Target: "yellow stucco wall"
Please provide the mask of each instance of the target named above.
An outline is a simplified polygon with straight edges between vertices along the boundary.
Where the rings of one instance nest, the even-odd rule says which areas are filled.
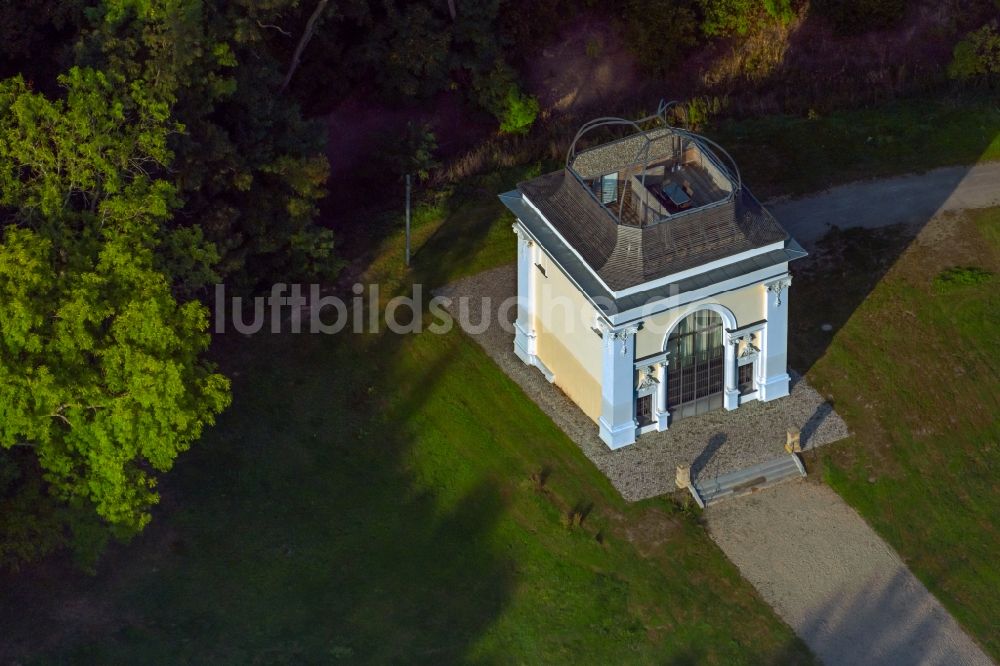
[[[601,338],[590,329],[594,324],[596,312],[593,307],[562,272],[560,268],[543,253],[539,253],[538,263],[544,267],[546,276],[536,271],[534,302],[534,325],[536,333],[537,356],[555,376],[554,383],[572,399],[586,415],[596,422],[601,412]]]
[[[725,293],[646,318],[641,329],[636,336],[636,359],[662,352],[666,334],[679,318],[696,310],[704,304],[712,303],[724,306],[734,313],[738,327],[756,322],[765,318],[764,285],[757,284]]]
[[[591,330],[596,314],[593,307],[559,268],[543,252],[539,252],[537,261],[545,270],[545,277],[539,271],[535,273],[533,323],[536,334],[537,356],[555,376],[554,382],[594,421],[599,419],[601,408],[601,376],[602,350],[600,337]],[[635,339],[636,359],[662,352],[665,335],[680,318],[709,303],[721,305],[729,309],[736,318],[737,327],[765,319],[764,285],[757,284],[725,293],[646,318]]]

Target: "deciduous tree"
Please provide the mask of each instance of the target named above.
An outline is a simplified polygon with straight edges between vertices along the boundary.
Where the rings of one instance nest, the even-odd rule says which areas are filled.
[[[172,296],[171,277],[158,268],[157,253],[178,200],[174,186],[162,177],[170,163],[169,135],[182,129],[170,119],[168,104],[148,97],[139,82],[76,67],[59,79],[66,96],[53,100],[31,90],[19,76],[0,84],[0,447],[31,451],[52,496],[69,505],[90,507],[117,534],[135,533],[149,521],[149,508],[157,502],[156,474],[169,470],[178,454],[188,448],[229,402],[228,381],[201,357],[208,344],[206,308],[196,301],[180,302]]]
[[[141,83],[145,95],[169,104],[183,130],[170,135],[169,146],[174,154],[171,177],[182,203],[172,225],[194,229],[192,240],[199,236],[216,247],[220,259],[210,267],[233,288],[247,290],[272,281],[331,277],[339,266],[333,254],[333,234],[314,223],[328,174],[322,125],[304,119],[294,99],[279,92],[286,63],[273,53],[268,40],[285,37],[266,26],[279,26],[300,10],[293,0],[213,2],[198,0],[108,0],[92,16],[93,26],[80,47],[79,62]],[[209,277],[205,267],[192,262],[188,292],[198,289],[193,276]]]

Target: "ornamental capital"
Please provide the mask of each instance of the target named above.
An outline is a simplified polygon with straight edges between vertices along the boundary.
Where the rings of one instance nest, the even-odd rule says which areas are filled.
[[[628,352],[628,340],[635,335],[639,329],[639,325],[630,325],[619,328],[613,327],[602,319],[598,318],[596,322],[596,328],[600,331],[603,338],[607,341],[618,341],[623,343],[622,348],[622,355],[626,356]]]
[[[654,387],[659,384],[659,380],[655,375],[655,369],[651,364],[640,371],[640,380],[637,388],[640,390],[648,389]]]
[[[740,337],[740,339],[736,342],[741,342],[745,343],[742,351],[739,358],[753,358],[761,351],[753,342],[753,333],[749,333]]]
[[[613,332],[613,337],[614,339],[622,342],[622,356],[628,356],[628,342],[630,338],[634,337],[637,332],[639,327],[635,325],[631,325]]]
[[[512,225],[512,231],[519,239],[523,244],[523,246],[529,248],[534,246],[534,239],[528,234],[523,232],[520,223],[516,223]]]
[[[767,291],[775,294],[775,306],[781,306],[781,297],[782,291],[790,287],[791,283],[791,275],[788,275],[766,284]]]

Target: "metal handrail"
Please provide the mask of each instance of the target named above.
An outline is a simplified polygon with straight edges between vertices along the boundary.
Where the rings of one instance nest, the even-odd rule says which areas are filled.
[[[648,168],[650,147],[654,142],[672,134],[684,138],[698,146],[700,153],[705,156],[729,179],[733,186],[727,197],[694,209],[699,210],[733,201],[742,189],[742,177],[735,159],[720,145],[707,137],[688,130],[670,125],[666,117],[667,111],[679,102],[661,100],[655,114],[636,120],[612,116],[595,118],[583,124],[576,133],[567,151],[565,167],[572,174],[588,193],[618,224],[622,224],[622,213],[626,191],[631,188],[630,181],[625,181],[618,199],[618,214],[614,213],[601,201],[571,165],[582,154],[632,139],[640,133],[645,141],[637,152],[637,161],[619,165],[619,169],[642,165],[641,183],[644,188]],[[601,126],[629,126],[635,128],[637,133],[577,153],[576,148],[579,141],[584,135]],[[653,120],[660,120],[670,133],[650,139],[649,131],[640,126]],[[679,217],[695,211],[683,211],[656,219],[652,224]],[[721,162],[709,145],[718,150],[731,165],[731,169]]]

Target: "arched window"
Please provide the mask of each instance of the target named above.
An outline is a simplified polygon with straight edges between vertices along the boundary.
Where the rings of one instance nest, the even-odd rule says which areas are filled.
[[[689,315],[680,322],[669,336],[667,346],[669,364],[668,369],[668,408],[674,420],[703,413],[723,406],[724,362],[723,323],[720,314],[710,310],[700,310]]]

